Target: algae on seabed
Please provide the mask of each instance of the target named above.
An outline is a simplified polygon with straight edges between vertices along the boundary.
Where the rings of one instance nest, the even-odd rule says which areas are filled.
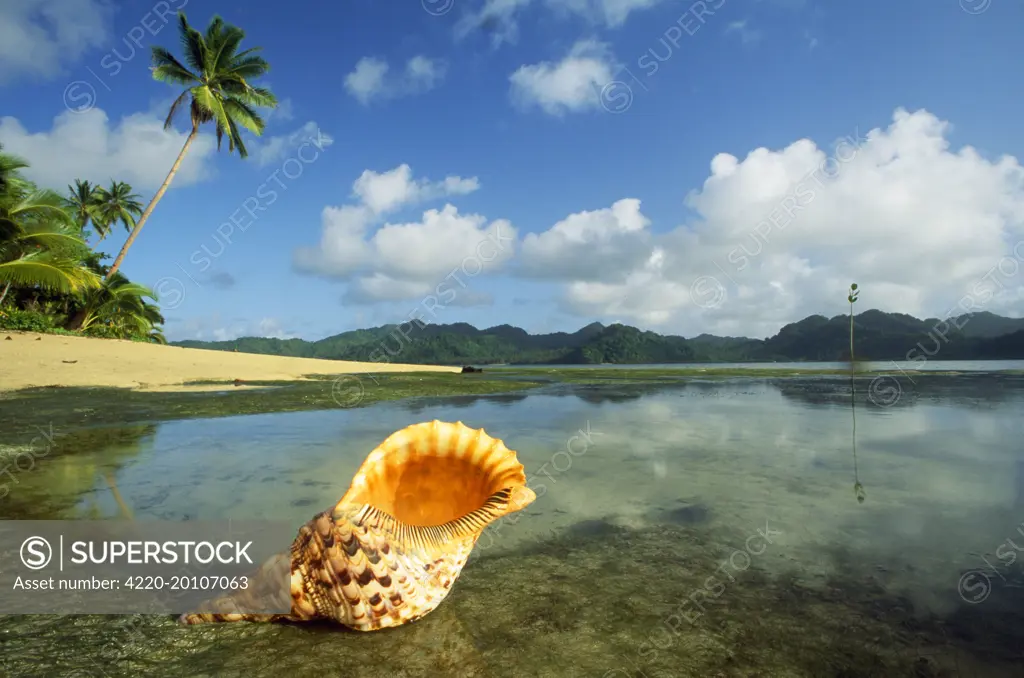
[[[222,624],[182,627],[166,616],[0,616],[5,651],[0,657],[0,672],[7,676],[50,675],[85,667],[112,678],[154,674],[225,678],[270,675],[332,675],[330,667],[353,666],[352,673],[364,678],[435,676],[487,678],[598,676],[605,678],[807,676],[952,678],[965,675],[1006,678],[1017,675],[1016,653],[1009,630],[997,633],[1000,622],[1012,628],[1013,614],[965,609],[959,619],[941,619],[915,612],[910,602],[861,577],[840,562],[826,582],[802,582],[798,572],[774,574],[762,566],[763,559],[785,559],[771,544],[760,543],[753,557],[708,583],[747,535],[720,528],[663,524],[641,529],[567,530],[510,555],[480,557],[464,569],[447,600],[423,619],[395,629],[365,634],[329,624]]]
[[[150,391],[120,388],[47,387],[27,389],[0,394],[4,415],[0,436],[6,444],[24,443],[37,434],[39,428],[52,426],[63,431],[84,427],[199,418],[360,407],[379,402],[413,398],[506,393],[540,386],[541,382],[448,373],[425,373],[349,374],[339,376],[311,375],[304,381],[244,381],[245,388],[235,388],[235,382],[194,382],[187,385],[204,386],[222,384],[222,390],[182,391]]]

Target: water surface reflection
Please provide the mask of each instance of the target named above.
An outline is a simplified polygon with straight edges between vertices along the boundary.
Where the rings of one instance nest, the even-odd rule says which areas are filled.
[[[62,669],[98,667],[96,675],[329,675],[343,665],[359,676],[659,676],[756,675],[831,676],[1019,676],[1024,640],[1024,580],[1015,544],[1024,544],[1024,454],[1020,445],[1024,379],[990,375],[920,378],[887,408],[870,401],[865,383],[857,385],[856,476],[867,492],[863,504],[856,498],[849,381],[841,379],[745,379],[676,385],[554,387],[538,393],[382,404],[362,409],[170,422],[147,428],[132,446],[114,445],[42,464],[17,487],[52,516],[118,516],[121,510],[96,469],[107,468],[136,519],[282,518],[299,525],[337,500],[368,451],[395,429],[435,417],[484,428],[519,452],[539,499],[518,520],[499,523],[485,533],[449,600],[421,623],[367,636],[321,627],[238,625],[180,628],[165,619],[20,617],[1,620],[4,675],[58,675]]]

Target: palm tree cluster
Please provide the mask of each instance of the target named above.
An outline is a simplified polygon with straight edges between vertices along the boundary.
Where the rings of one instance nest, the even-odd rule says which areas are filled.
[[[50,189],[41,189],[21,174],[30,165],[24,160],[0,150],[0,315],[0,328],[50,331],[68,327],[75,317],[84,318],[76,329],[87,335],[165,341],[159,327],[164,321],[157,306],[144,300],[156,298],[152,291],[119,275],[109,280],[102,279],[107,268],[100,263],[105,256],[92,250],[86,241],[90,224],[102,238],[108,234],[112,225],[120,222],[127,228],[133,226],[141,208],[130,186],[122,182],[111,182],[110,188],[92,187],[89,182],[77,180],[65,197]]]
[[[93,185],[88,181],[76,180],[72,186],[68,186],[68,204],[78,225],[84,232],[91,225],[101,241],[109,235],[112,227],[119,223],[129,232],[135,227],[138,218],[144,210],[138,200],[139,196],[133,193],[130,185],[123,182],[112,181],[109,188]]]
[[[119,270],[126,254],[171,183],[202,125],[213,123],[219,148],[227,136],[229,153],[236,150],[241,158],[249,156],[240,129],[244,129],[260,137],[266,125],[256,109],[277,107],[277,99],[268,89],[252,85],[254,80],[268,72],[269,64],[257,54],[259,47],[239,51],[245,32],[214,15],[204,34],[191,26],[183,12],[179,12],[179,35],[184,56],[182,61],[162,47],[152,47],[152,75],[155,80],[183,88],[171,106],[163,128],[171,129],[176,116],[187,109],[191,131],[164,181],[145,208],[129,184],[112,180],[107,188],[82,179],[69,186],[67,196],[38,187],[21,174],[30,165],[23,159],[0,151],[0,329],[78,332],[89,335],[165,342],[160,326],[165,322],[157,306],[154,291],[130,281]],[[90,249],[87,240],[94,231],[101,243],[118,224],[130,234],[110,267],[101,263],[108,255]]]

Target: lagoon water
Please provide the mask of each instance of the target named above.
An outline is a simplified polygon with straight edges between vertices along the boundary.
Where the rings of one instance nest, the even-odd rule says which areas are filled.
[[[122,512],[104,476],[110,476],[136,520],[269,519],[302,523],[337,501],[367,453],[390,433],[411,423],[441,419],[483,428],[517,451],[540,498],[517,521],[497,523],[486,531],[448,599],[424,620],[397,629],[363,635],[324,625],[234,624],[182,627],[167,617],[30,616],[0,617],[0,676],[211,676],[505,677],[830,676],[1024,676],[1024,376],[979,374],[901,379],[883,406],[870,399],[863,379],[851,404],[850,381],[836,378],[742,378],[647,386],[551,386],[527,393],[376,404],[366,408],[166,422],[126,428],[114,442],[49,460],[21,478],[19,516],[2,500],[6,518],[119,518]]]
[[[601,364],[545,365],[544,368],[571,369],[648,369],[663,370],[667,369],[708,370],[742,369],[783,370],[807,371],[812,370],[849,370],[849,363],[839,362],[805,362],[704,363],[647,364],[639,365],[615,364]],[[880,371],[895,372],[928,371],[991,372],[1024,370],[1024,360],[981,360],[973,361],[906,360],[902,361],[866,361],[858,365],[858,371]],[[535,364],[523,367],[536,368]]]

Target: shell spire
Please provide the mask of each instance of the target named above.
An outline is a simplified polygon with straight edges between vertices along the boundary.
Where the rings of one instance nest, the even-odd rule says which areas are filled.
[[[370,453],[356,473],[346,493],[332,509],[319,514],[301,528],[288,557],[273,559],[262,566],[253,590],[240,595],[251,596],[261,591],[259,575],[283,577],[283,567],[290,565],[291,613],[287,615],[218,613],[183,615],[184,623],[329,619],[363,632],[413,622],[435,609],[447,596],[484,528],[504,515],[527,508],[537,497],[526,484],[525,470],[513,450],[481,429],[434,420],[409,426],[392,434]],[[212,601],[214,609],[228,610],[233,606],[231,597]]]

